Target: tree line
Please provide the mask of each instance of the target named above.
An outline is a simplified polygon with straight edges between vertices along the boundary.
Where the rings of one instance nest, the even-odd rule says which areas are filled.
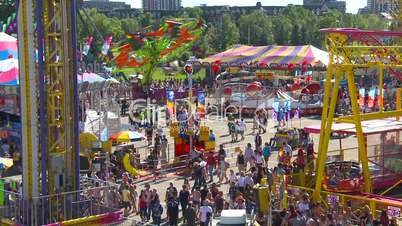
[[[216,18],[207,18],[200,7],[184,8],[180,11],[178,17],[198,18],[206,21],[208,28],[205,35],[194,45],[193,49],[183,54],[183,60],[193,55],[201,58],[214,53],[223,51],[229,48],[235,44],[258,45],[313,45],[319,48],[323,48],[323,35],[319,29],[326,28],[344,27],[374,30],[380,30],[389,29],[389,23],[376,15],[370,14],[361,15],[349,14],[343,14],[334,10],[330,10],[319,16],[300,6],[288,6],[281,15],[275,16],[268,15],[263,11],[257,10],[239,17],[234,17],[230,12],[226,12]],[[92,50],[93,56],[96,57],[96,52],[100,52],[103,42],[102,37],[113,36],[114,44],[117,46],[125,42],[127,33],[145,32],[159,27],[166,18],[153,18],[151,14],[144,13],[137,17],[119,19],[114,17],[109,17],[93,9],[87,9],[78,21],[78,35],[80,43],[85,43],[86,38],[90,35],[94,36],[94,42]]]

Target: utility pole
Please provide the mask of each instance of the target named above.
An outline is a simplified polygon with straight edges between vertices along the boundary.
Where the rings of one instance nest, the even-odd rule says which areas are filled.
[[[188,64],[186,64],[184,69],[187,75],[188,79],[189,93],[188,92],[189,99],[189,103],[188,122],[189,143],[189,153],[190,151],[190,154],[193,149],[193,123],[192,104],[192,90],[193,84],[192,78],[193,70],[192,65]]]

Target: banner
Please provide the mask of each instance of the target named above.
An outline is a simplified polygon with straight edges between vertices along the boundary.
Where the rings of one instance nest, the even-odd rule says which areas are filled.
[[[102,53],[103,55],[107,55],[111,44],[112,42],[112,36],[107,37],[104,41],[104,43],[102,49]]]
[[[200,117],[201,118],[205,118],[205,111],[206,113],[205,106],[205,93],[204,91],[200,91],[199,90],[197,99],[198,103],[198,106],[197,111]]]
[[[170,118],[174,117],[175,113],[174,102],[174,98],[175,94],[173,90],[167,90],[166,92],[167,106],[166,104],[167,108],[167,116]]]
[[[93,37],[91,36],[90,35],[87,39],[85,44],[83,48],[82,54],[85,56],[87,56],[91,47],[93,41]]]

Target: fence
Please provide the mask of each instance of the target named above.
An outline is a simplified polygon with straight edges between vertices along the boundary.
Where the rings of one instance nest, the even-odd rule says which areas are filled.
[[[77,191],[60,193],[35,197],[30,200],[24,199],[20,193],[8,190],[0,190],[3,194],[4,199],[0,208],[0,219],[3,221],[7,220],[17,224],[28,225],[44,225],[73,220],[91,216],[96,216],[104,218],[105,222],[119,220],[119,210],[118,202],[114,202],[114,196],[118,191],[117,185],[111,183],[93,179],[85,178],[81,181],[84,189]],[[113,215],[106,215],[111,213],[116,213]]]

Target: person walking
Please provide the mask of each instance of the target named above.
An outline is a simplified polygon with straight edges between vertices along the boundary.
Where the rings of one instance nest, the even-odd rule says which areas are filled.
[[[188,205],[190,197],[190,193],[186,185],[184,185],[183,184],[182,189],[179,194],[179,201],[181,206],[183,218],[185,215],[186,209]]]
[[[207,157],[207,162],[208,174],[210,179],[208,183],[212,183],[213,181],[213,175],[215,168],[217,160],[214,153],[212,152],[210,152]]]
[[[241,119],[239,123],[239,131],[241,136],[241,140],[244,140],[245,138],[244,134],[245,134],[246,129],[246,125],[244,121],[244,119]]]
[[[157,196],[152,205],[152,214],[153,224],[160,226],[161,224],[161,217],[163,212],[163,208],[158,197]]]
[[[246,163],[245,168],[246,171],[247,169],[247,164],[249,164],[251,168],[253,165],[253,152],[254,154],[252,147],[251,148],[251,143],[248,143],[246,149],[245,147],[245,152],[244,154]]]
[[[200,226],[209,226],[209,222],[213,212],[212,208],[205,203],[202,204],[204,205],[200,207],[199,216],[200,222]]]
[[[168,139],[167,141],[166,135],[163,135],[161,143],[162,144],[161,147],[162,151],[161,149],[161,162],[165,164],[166,163],[168,162],[167,155],[168,143]]]
[[[220,174],[219,179],[219,183],[222,183],[223,181],[223,179],[225,179],[225,183],[229,182],[228,181],[227,172],[228,167],[229,169],[227,162],[226,162],[224,157],[222,156],[220,156],[219,163]]]
[[[268,142],[266,142],[262,151],[265,162],[265,166],[268,167],[268,164],[269,158],[271,154],[271,147]]]
[[[245,170],[246,161],[245,163],[245,157],[242,151],[240,150],[237,156],[236,164],[238,168],[239,173],[240,172],[244,172]]]
[[[142,190],[140,194],[139,199],[138,205],[140,213],[141,221],[141,222],[145,222],[147,219],[147,205],[146,198],[144,190]]]
[[[121,190],[122,203],[124,210],[124,216],[126,217],[130,214],[132,207],[131,205],[132,195],[131,193],[128,185],[124,184],[122,189]]]
[[[184,216],[184,225],[191,226],[196,226],[196,218],[197,216],[196,209],[193,204],[190,203],[188,207],[189,208],[186,208]]]
[[[195,181],[192,190],[193,192],[195,189],[199,189],[203,184],[204,186],[205,181],[204,176],[205,178],[205,166],[200,166],[202,165],[197,163],[196,162],[194,171]]]
[[[260,146],[261,148],[262,142],[262,138],[258,132],[255,136],[255,140],[254,138],[255,143],[255,147],[256,151]]]
[[[179,212],[178,203],[175,198],[171,196],[168,201],[167,206],[167,214],[169,225],[170,226],[178,226],[178,216]]]
[[[150,190],[150,186],[147,182],[145,185],[145,188],[144,193],[146,202],[147,210],[147,221],[149,221],[151,217],[152,208],[151,204],[152,198],[152,191]]]
[[[222,144],[220,144],[218,153],[218,157],[220,160],[221,157],[226,158],[226,152],[224,148],[224,145]]]

